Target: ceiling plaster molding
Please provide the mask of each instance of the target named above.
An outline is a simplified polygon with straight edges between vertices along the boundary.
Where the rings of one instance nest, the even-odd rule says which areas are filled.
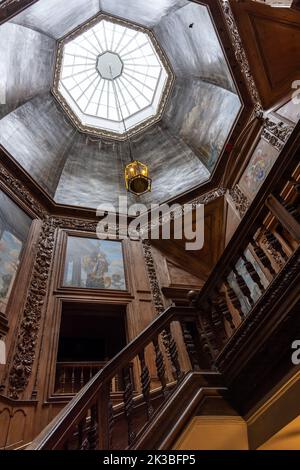
[[[229,0],[219,0],[223,13],[232,41],[233,48],[235,53],[235,56],[239,64],[246,81],[248,89],[254,105],[254,111],[257,116],[261,117],[263,113],[263,109],[261,101],[254,79],[252,75],[251,70],[239,33],[237,26],[230,4]]]

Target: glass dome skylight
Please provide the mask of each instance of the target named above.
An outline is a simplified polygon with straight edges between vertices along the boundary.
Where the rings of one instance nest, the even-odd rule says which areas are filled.
[[[96,134],[114,136],[121,139],[125,133],[123,119],[127,130],[131,133],[137,132],[160,119],[169,92],[173,81],[173,75],[167,60],[151,32],[126,22],[101,15],[91,23],[60,42],[58,50],[58,59],[55,78],[54,93],[75,123],[81,130]]]

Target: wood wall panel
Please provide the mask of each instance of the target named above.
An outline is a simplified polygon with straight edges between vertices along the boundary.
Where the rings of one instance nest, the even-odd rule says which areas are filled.
[[[299,51],[300,35],[300,12],[288,9],[279,9],[248,0],[243,2],[231,1],[233,11],[239,30],[240,35],[250,64],[252,74],[256,83],[264,109],[269,109],[292,92],[291,86],[293,81],[299,79],[300,69],[300,55]]]

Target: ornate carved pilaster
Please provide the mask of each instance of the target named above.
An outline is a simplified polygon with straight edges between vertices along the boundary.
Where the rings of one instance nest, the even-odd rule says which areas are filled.
[[[251,203],[241,190],[238,185],[235,185],[229,192],[229,194],[231,198],[234,203],[237,210],[241,218],[243,218],[249,208]]]
[[[19,328],[17,343],[9,375],[9,396],[14,399],[18,399],[20,395],[25,389],[28,383],[32,370],[35,357],[37,343],[40,323],[45,302],[51,262],[53,253],[56,225],[51,219],[47,217],[44,222],[38,244],[37,254],[33,269],[30,286],[27,295],[23,318]]]
[[[142,243],[147,270],[149,278],[150,286],[152,294],[154,305],[157,315],[160,315],[165,309],[163,300],[163,296],[156,273],[151,247],[151,244],[149,240],[143,240]]]

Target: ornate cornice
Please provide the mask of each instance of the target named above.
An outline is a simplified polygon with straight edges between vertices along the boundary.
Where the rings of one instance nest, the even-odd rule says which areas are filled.
[[[249,208],[251,203],[250,202],[246,196],[239,187],[240,186],[236,185],[230,190],[229,189],[229,194],[241,218],[243,218]]]
[[[21,199],[24,204],[33,212],[43,220],[47,214],[44,207],[36,200],[26,188],[23,183],[2,166],[0,166],[0,180],[4,183],[6,187],[13,191],[16,196]]]
[[[230,5],[229,0],[219,0],[223,13],[231,38],[235,56],[240,66],[240,68],[245,78],[246,83],[254,105],[255,109],[255,114],[259,117],[261,117],[263,113],[263,109],[260,98],[251,70],[239,33],[237,25]]]

